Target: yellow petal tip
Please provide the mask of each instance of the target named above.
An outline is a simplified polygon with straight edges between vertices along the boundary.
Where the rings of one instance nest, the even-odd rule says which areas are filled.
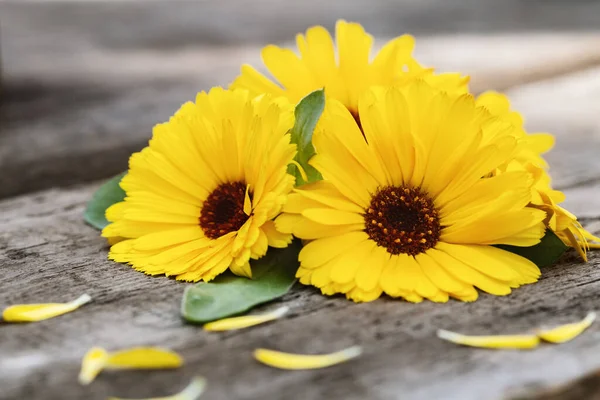
[[[541,330],[537,332],[538,337],[546,342],[555,343],[564,343],[573,339],[580,335],[584,331],[596,320],[596,312],[590,312],[584,319],[578,322],[562,325],[551,329]]]
[[[82,366],[78,378],[79,383],[82,385],[87,385],[91,383],[102,370],[105,366],[109,356],[107,352],[103,348],[97,347],[93,347],[86,353],[82,361]]]

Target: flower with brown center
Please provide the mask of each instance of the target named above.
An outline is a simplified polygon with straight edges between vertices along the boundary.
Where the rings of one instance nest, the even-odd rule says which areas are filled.
[[[109,255],[112,260],[131,264],[134,268],[149,274],[166,274],[188,281],[209,280],[228,269],[239,275],[251,276],[250,259],[256,259],[266,254],[268,246],[285,247],[291,242],[291,235],[277,232],[272,219],[278,215],[295,179],[285,171],[295,155],[295,145],[291,144],[288,132],[293,124],[293,106],[268,95],[254,98],[245,90],[228,91],[218,88],[198,95],[195,103],[186,103],[167,123],[156,125],[150,145],[131,157],[129,171],[120,183],[127,197],[107,210],[107,219],[112,222],[103,231],[104,237],[125,239],[112,246]]]
[[[517,128],[509,122],[498,119],[476,104],[472,96],[446,93],[420,82],[401,87],[374,88],[359,98],[358,107],[362,130],[346,107],[334,100],[329,99],[313,137],[316,154],[310,162],[323,176],[325,180],[300,187],[289,198],[276,222],[277,228],[309,241],[299,255],[301,264],[297,274],[301,283],[316,286],[325,294],[343,293],[353,301],[372,301],[383,293],[415,302],[425,298],[441,303],[452,297],[465,301],[474,301],[478,296],[477,288],[494,295],[505,295],[518,286],[536,281],[540,273],[538,267],[527,259],[494,246],[500,244],[529,247],[538,243],[544,234],[544,212],[529,206],[534,182],[531,174],[523,171],[507,172],[495,176],[492,172],[510,161],[519,147]]]

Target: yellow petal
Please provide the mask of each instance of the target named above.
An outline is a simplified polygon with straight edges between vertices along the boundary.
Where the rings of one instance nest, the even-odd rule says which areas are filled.
[[[105,368],[108,369],[152,369],[175,368],[179,367],[184,363],[179,355],[171,350],[154,347],[138,347],[110,353]]]
[[[354,346],[338,352],[322,355],[306,355],[287,353],[259,348],[254,351],[254,355],[255,359],[262,363],[276,368],[292,370],[313,369],[328,367],[344,362],[359,356],[362,352],[361,346]]]
[[[596,314],[594,312],[590,312],[584,319],[578,322],[562,325],[552,329],[543,330],[537,331],[537,336],[542,340],[553,343],[563,343],[573,339],[579,335],[593,323],[596,318]]]
[[[289,311],[289,307],[285,306],[265,314],[259,315],[250,315],[223,319],[208,323],[203,326],[204,330],[209,331],[223,331],[240,329],[272,321],[281,317]]]
[[[511,348],[526,349],[535,348],[539,343],[539,338],[535,335],[500,335],[478,336],[471,336],[440,329],[437,333],[437,336],[442,339],[455,343],[467,346],[486,348]]]
[[[92,300],[90,296],[85,294],[75,300],[67,303],[28,304],[11,306],[5,309],[3,313],[3,319],[7,322],[31,322],[44,320],[73,311]]]
[[[202,377],[194,377],[190,383],[187,387],[177,394],[170,396],[156,398],[138,399],[141,400],[196,400],[202,395],[205,390],[206,386],[206,379]],[[135,400],[116,397],[111,397],[107,400]]]
[[[243,211],[246,215],[250,216],[250,215],[252,211],[252,204],[249,195],[250,186],[249,183],[246,187],[246,189],[244,199]]]
[[[82,365],[78,379],[80,384],[86,385],[92,382],[105,366],[110,355],[103,349],[98,347],[94,347],[87,352],[83,358]]]
[[[99,373],[104,369],[152,369],[175,368],[180,366],[184,363],[179,355],[169,350],[159,348],[147,347],[138,347],[110,353],[103,349],[98,347],[94,347],[87,352],[83,359],[81,370],[79,376],[79,381],[82,385],[86,385],[92,382]]]
[[[244,263],[245,264],[239,265],[234,262],[229,266],[229,268],[232,273],[238,276],[245,277],[251,279],[252,277],[252,273],[249,261]]]

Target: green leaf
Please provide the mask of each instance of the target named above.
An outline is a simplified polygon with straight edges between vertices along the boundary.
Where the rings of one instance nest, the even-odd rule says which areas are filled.
[[[94,194],[92,198],[88,203],[84,214],[84,218],[86,222],[96,228],[101,230],[110,223],[109,222],[104,215],[107,208],[116,203],[124,200],[125,196],[125,193],[122,188],[118,185],[126,173],[124,172],[112,178],[102,185]]]
[[[295,126],[290,130],[291,138],[291,142],[297,144],[297,154],[295,159],[302,167],[306,173],[308,180],[304,180],[297,166],[292,164],[288,168],[288,172],[296,177],[296,185],[314,182],[322,179],[321,174],[313,167],[308,164],[308,162],[315,152],[312,142],[312,136],[316,125],[324,109],[325,103],[324,89],[320,89],[309,94],[299,102],[295,109]]]
[[[184,293],[181,306],[181,314],[187,321],[195,323],[204,323],[242,313],[257,305],[279,298],[288,292],[295,282],[295,274],[299,266],[298,255],[302,246],[299,240],[295,240],[285,249],[270,248],[265,256],[258,260],[252,260],[251,265],[253,278],[249,279],[228,273],[219,276],[211,282],[198,284],[187,287]]]
[[[503,249],[524,257],[535,263],[539,267],[544,267],[552,265],[557,262],[560,257],[568,248],[555,233],[548,229],[539,244],[529,247],[523,247],[504,245],[497,245],[496,247]]]

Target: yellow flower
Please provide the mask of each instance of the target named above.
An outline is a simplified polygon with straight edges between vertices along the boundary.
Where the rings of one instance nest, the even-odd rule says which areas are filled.
[[[311,241],[302,249],[299,258],[301,264],[297,274],[301,283],[317,286],[325,294],[344,293],[353,301],[372,301],[383,293],[415,302],[425,298],[444,303],[450,296],[465,301],[474,301],[479,297],[475,287],[495,295],[508,295],[512,288],[537,281],[541,271],[531,261],[491,245],[533,246],[544,236],[544,212],[527,206],[531,202],[533,179],[528,172],[509,172],[496,176],[488,176],[492,171],[511,160],[519,149],[514,126],[476,106],[473,96],[445,93],[422,82],[417,82],[403,87],[373,88],[359,99],[359,109],[362,131],[344,105],[330,98],[313,137],[316,154],[309,163],[321,172],[325,180],[299,188],[291,195],[276,223],[278,229]]]
[[[600,242],[600,238],[595,236],[586,230],[572,213],[558,204],[565,200],[565,195],[560,191],[552,189],[549,174],[544,170],[531,164],[520,166],[513,163],[509,167],[511,170],[524,169],[529,171],[534,178],[535,183],[532,189],[532,194],[531,207],[537,208],[546,212],[545,225],[550,229],[568,246],[573,247],[577,251],[584,261],[588,261],[586,253],[590,247],[599,248],[598,244],[590,243],[590,241]]]
[[[516,135],[519,140],[519,148],[513,160],[505,166],[501,166],[494,174],[499,174],[505,171],[529,171],[536,182],[532,187],[532,195],[531,206],[543,210],[548,214],[544,224],[554,232],[567,245],[575,248],[583,259],[587,261],[586,251],[591,246],[595,247],[599,245],[587,243],[589,240],[600,241],[600,239],[584,229],[573,214],[559,205],[566,198],[563,193],[552,188],[550,176],[547,171],[548,165],[541,155],[550,150],[554,144],[554,137],[547,133],[538,133],[528,134],[523,127],[523,119],[519,113],[512,110],[508,98],[500,93],[492,92],[487,92],[477,98],[476,104],[486,109],[489,113],[512,123],[515,128],[511,133]]]
[[[293,106],[283,98],[275,100],[269,95],[252,98],[246,90],[229,91],[216,88],[207,93],[199,93],[195,103],[187,102],[168,122],[155,126],[149,146],[130,158],[129,169],[121,184],[126,193],[125,200],[110,207],[105,215],[112,223],[103,230],[103,236],[108,238],[121,237],[126,239],[112,246],[109,255],[109,259],[130,264],[136,269],[149,274],[163,274],[187,281],[209,281],[229,268],[234,274],[252,276],[248,260],[262,257],[269,246],[286,247],[291,241],[291,235],[278,232],[272,220],[278,214],[294,184],[294,178],[285,171],[295,155],[295,145],[291,144],[288,130],[293,126]]]
[[[232,84],[232,88],[245,88],[256,94],[267,93],[286,96],[295,104],[303,97],[315,90],[325,88],[326,95],[341,102],[357,117],[359,96],[372,85],[400,85],[415,79],[423,79],[431,84],[449,91],[466,92],[469,78],[454,74],[434,74],[432,68],[424,68],[411,56],[416,42],[411,35],[400,36],[386,43],[374,58],[370,58],[373,37],[365,32],[362,25],[341,20],[336,23],[336,41],[335,46],[329,33],[322,25],[309,28],[305,35],[299,34],[295,37],[300,56],[291,50],[269,45],[262,50],[262,59],[267,68],[280,85],[273,82],[249,65],[242,65],[241,74]]]
[[[476,100],[476,105],[485,109],[492,115],[509,121],[515,128],[509,132],[519,139],[519,150],[515,155],[515,159],[523,164],[531,163],[542,168],[547,168],[548,165],[542,154],[550,150],[554,145],[555,141],[553,135],[546,133],[527,133],[523,126],[524,121],[521,115],[517,112],[511,109],[510,102],[505,95],[495,92],[490,91],[479,95]]]

